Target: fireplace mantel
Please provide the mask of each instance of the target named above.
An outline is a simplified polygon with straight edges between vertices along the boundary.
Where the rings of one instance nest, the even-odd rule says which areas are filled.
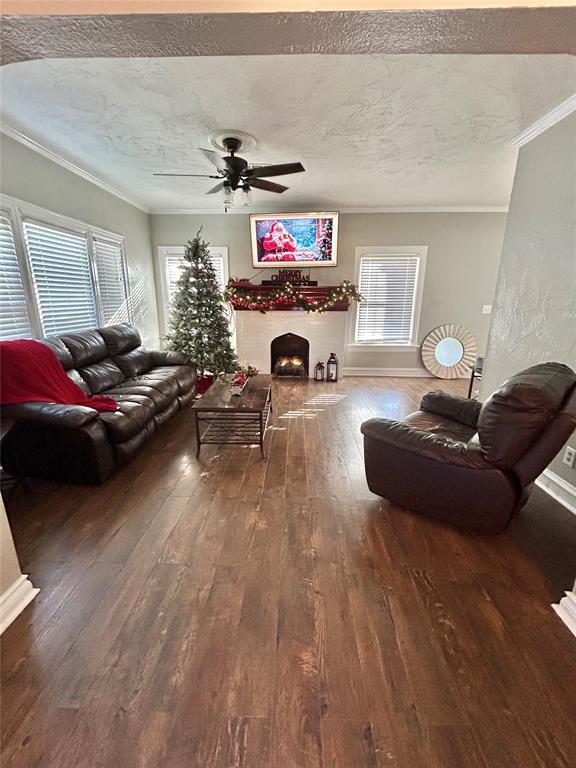
[[[303,285],[301,286],[294,286],[294,290],[309,302],[325,302],[332,292],[339,290],[341,286],[315,286]],[[264,285],[259,286],[246,283],[236,285],[244,292],[255,299],[264,299],[268,296],[272,296],[281,286]],[[297,304],[297,298],[295,298],[266,308],[265,311],[305,311],[305,309]],[[337,312],[348,311],[351,302],[347,296],[333,303],[334,305],[323,310],[323,312]],[[236,311],[253,311],[262,312],[259,308],[247,302],[231,298],[232,305]]]

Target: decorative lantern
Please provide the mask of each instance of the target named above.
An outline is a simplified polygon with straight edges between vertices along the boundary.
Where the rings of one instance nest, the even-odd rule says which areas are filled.
[[[319,361],[315,366],[314,371],[314,381],[324,381],[325,375],[325,368],[324,363]]]
[[[339,368],[338,359],[335,353],[332,352],[329,357],[327,363],[326,382],[337,382],[338,380]]]

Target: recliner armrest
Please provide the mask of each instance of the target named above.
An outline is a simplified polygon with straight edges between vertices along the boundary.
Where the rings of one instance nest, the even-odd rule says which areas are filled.
[[[191,359],[186,355],[182,353],[174,351],[167,351],[153,350],[148,352],[152,367],[183,365],[193,365]]]
[[[78,428],[95,420],[98,416],[98,411],[92,408],[84,406],[42,402],[31,402],[15,406],[11,413],[15,419],[50,426],[72,428]]]
[[[361,424],[361,430],[364,435],[378,440],[384,446],[388,446],[398,449],[445,464],[476,469],[494,469],[493,465],[486,461],[479,449],[466,443],[458,441],[413,427],[403,423],[381,418],[373,418]]]
[[[457,396],[441,390],[435,390],[426,394],[421,401],[421,410],[428,411],[467,425],[476,428],[480,411],[483,404],[477,401]]]

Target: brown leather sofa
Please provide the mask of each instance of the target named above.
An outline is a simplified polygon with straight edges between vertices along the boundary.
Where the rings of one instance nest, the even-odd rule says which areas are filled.
[[[439,390],[428,393],[421,402],[421,410],[410,415],[400,422],[377,418],[363,422],[366,476],[370,491],[415,512],[475,532],[498,533],[504,530],[515,512],[526,502],[533,482],[559,451],[576,427],[576,373],[566,366],[558,363],[546,363],[531,367],[510,378],[483,403],[458,397]]]
[[[139,332],[132,326],[124,324],[43,339],[55,352],[68,375],[88,393],[106,395],[116,400],[120,409],[115,412],[99,412],[89,407],[51,403],[29,403],[10,407],[12,416],[17,416],[16,423],[2,442],[2,466],[10,472],[31,477],[40,477],[70,482],[100,484],[117,468],[128,462],[159,427],[178,411],[191,403],[196,393],[196,369],[185,356],[172,352],[148,351],[142,346]]]

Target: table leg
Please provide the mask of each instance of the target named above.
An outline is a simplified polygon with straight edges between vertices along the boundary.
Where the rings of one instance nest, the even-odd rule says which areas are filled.
[[[195,417],[196,439],[196,443],[197,447],[196,452],[196,458],[198,458],[200,453],[201,447],[201,443],[200,430],[198,413],[199,412],[195,411]]]
[[[475,377],[475,372],[473,369],[471,373],[470,379],[467,398],[470,399],[472,394]]]
[[[264,443],[264,429],[263,414],[261,411],[259,414],[260,443],[260,447],[262,458],[265,458]]]

